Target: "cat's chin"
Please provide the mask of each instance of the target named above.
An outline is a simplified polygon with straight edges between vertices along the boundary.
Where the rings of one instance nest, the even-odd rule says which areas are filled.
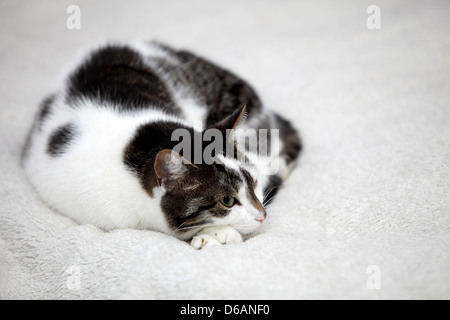
[[[261,227],[262,223],[258,221],[254,220],[250,221],[245,221],[245,222],[238,225],[235,225],[234,228],[243,235],[246,236],[252,235],[253,234],[258,231]]]

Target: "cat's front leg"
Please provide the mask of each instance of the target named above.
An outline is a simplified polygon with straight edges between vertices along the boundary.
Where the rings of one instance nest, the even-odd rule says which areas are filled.
[[[235,229],[230,226],[214,226],[212,227],[208,227],[203,229],[193,238],[191,242],[191,246],[197,249],[201,249],[207,246],[226,244],[239,243],[243,241],[242,235]]]

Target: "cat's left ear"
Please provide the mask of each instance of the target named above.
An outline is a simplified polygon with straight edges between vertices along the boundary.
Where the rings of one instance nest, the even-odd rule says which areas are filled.
[[[157,179],[159,185],[164,187],[167,190],[172,190],[177,187],[183,187],[180,184],[187,173],[191,170],[198,167],[193,164],[185,158],[178,153],[170,149],[164,149],[158,153],[155,159],[154,168]]]
[[[212,128],[219,129],[222,133],[223,137],[226,137],[226,141],[230,141],[230,138],[232,138],[232,135],[235,128],[245,119],[245,114],[246,106],[245,104],[240,107],[241,108],[236,109],[233,113],[225,118],[219,122],[213,125]]]

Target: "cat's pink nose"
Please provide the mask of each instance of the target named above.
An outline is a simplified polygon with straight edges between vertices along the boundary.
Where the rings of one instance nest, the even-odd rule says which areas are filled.
[[[261,223],[265,220],[266,216],[267,215],[262,215],[254,219],[257,221]]]

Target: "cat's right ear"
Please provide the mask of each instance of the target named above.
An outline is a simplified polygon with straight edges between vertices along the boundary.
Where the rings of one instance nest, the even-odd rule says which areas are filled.
[[[155,159],[154,168],[156,176],[158,183],[158,185],[163,187],[167,190],[172,190],[176,187],[180,185],[180,183],[190,169],[198,167],[196,166],[183,157],[178,153],[170,149],[164,149],[158,153]]]

